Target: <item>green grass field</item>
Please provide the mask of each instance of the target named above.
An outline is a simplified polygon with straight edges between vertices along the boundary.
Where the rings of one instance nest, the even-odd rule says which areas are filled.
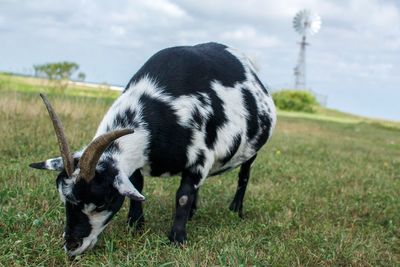
[[[179,181],[177,177],[168,179],[146,177],[144,193],[147,198],[145,205],[146,226],[144,233],[135,235],[126,226],[127,202],[101,236],[95,249],[71,261],[62,250],[62,235],[65,218],[64,209],[55,187],[55,173],[33,170],[28,167],[29,163],[58,155],[57,143],[46,111],[38,95],[39,91],[46,92],[60,116],[73,149],[78,149],[90,141],[100,120],[118,93],[109,91],[80,88],[69,88],[62,95],[42,81],[16,77],[1,74],[0,82],[0,266],[130,266],[135,265],[152,266],[250,266],[400,266],[400,125],[396,123],[371,120],[322,109],[316,115],[280,112],[277,127],[271,142],[262,149],[254,166],[245,199],[243,221],[227,209],[236,189],[237,171],[210,178],[200,190],[200,207],[193,220],[188,223],[188,245],[182,249],[169,245],[166,235],[171,228],[175,194]]]

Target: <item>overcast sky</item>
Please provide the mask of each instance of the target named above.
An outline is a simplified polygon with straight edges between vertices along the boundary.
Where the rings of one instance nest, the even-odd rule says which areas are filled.
[[[394,0],[239,0],[176,0],[111,1],[89,0],[0,0],[0,71],[32,72],[31,65],[64,60],[77,62],[89,81],[125,85],[141,65],[155,52],[166,47],[178,45],[189,45],[211,41],[216,41],[238,48],[254,58],[261,70],[260,79],[274,89],[294,86],[293,68],[297,62],[299,37],[292,28],[292,18],[300,10],[306,8],[318,13],[322,19],[321,31],[309,39],[310,45],[307,49],[307,85],[319,94],[327,96],[327,107],[373,117],[400,120],[400,0]]]

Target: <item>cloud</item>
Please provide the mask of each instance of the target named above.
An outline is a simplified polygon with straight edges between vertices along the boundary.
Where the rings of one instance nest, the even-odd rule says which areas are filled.
[[[153,0],[151,1],[143,1],[144,5],[152,9],[158,13],[160,13],[168,16],[171,17],[181,18],[187,16],[186,12],[177,5],[170,2],[171,1],[163,0]]]
[[[400,37],[392,37],[387,40],[384,41],[384,44],[386,48],[392,51],[397,52],[400,50]]]
[[[254,28],[246,26],[248,27],[241,27],[235,30],[222,32],[219,37],[221,40],[225,40],[229,43],[243,43],[245,42],[249,44],[254,48],[267,48],[279,46],[281,42],[277,37],[273,36],[268,36],[264,34],[257,32]]]

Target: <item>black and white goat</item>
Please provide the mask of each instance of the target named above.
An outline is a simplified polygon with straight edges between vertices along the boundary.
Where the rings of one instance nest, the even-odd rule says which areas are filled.
[[[103,119],[92,142],[80,152],[71,153],[60,122],[46,97],[41,95],[52,119],[62,156],[29,165],[34,168],[60,171],[57,180],[57,188],[66,208],[65,249],[71,255],[77,255],[94,246],[98,236],[121,207],[125,196],[131,199],[128,217],[128,223],[139,228],[143,227],[144,220],[141,201],[145,199],[142,194],[143,184],[143,175],[160,176],[181,175],[181,182],[176,194],[176,211],[172,228],[168,239],[179,244],[186,240],[186,225],[188,218],[192,217],[197,207],[196,203],[199,188],[206,178],[240,166],[238,187],[230,209],[242,215],[242,203],[249,177],[251,165],[255,159],[257,152],[267,141],[271,135],[276,122],[275,106],[270,94],[257,77],[255,69],[249,59],[237,51],[217,43],[207,43],[198,45],[167,48],[153,55],[133,77],[121,95],[113,104]]]

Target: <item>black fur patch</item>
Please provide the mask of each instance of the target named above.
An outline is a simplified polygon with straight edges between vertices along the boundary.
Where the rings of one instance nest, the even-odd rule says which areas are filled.
[[[270,135],[271,127],[271,120],[270,116],[266,113],[261,113],[263,114],[259,114],[260,124],[261,130],[261,134],[259,135],[255,144],[255,149],[257,150],[261,148],[266,142],[268,139]]]
[[[132,84],[147,76],[155,80],[159,86],[163,88],[170,95],[176,97],[193,94],[204,93],[209,96],[214,114],[206,123],[206,143],[209,148],[213,148],[217,135],[217,130],[227,121],[221,99],[217,95],[211,87],[211,81],[217,81],[226,87],[232,87],[238,82],[242,82],[246,79],[244,67],[238,59],[226,50],[226,46],[215,43],[207,43],[194,46],[184,46],[168,48],[160,51],[150,58],[137,73],[133,76],[125,90]]]
[[[214,90],[210,90],[209,94],[211,101],[211,105],[213,112],[213,113],[206,123],[206,135],[205,142],[208,147],[208,148],[212,149],[214,147],[217,137],[217,132],[219,129],[221,127],[226,123],[227,119],[224,111],[223,104],[222,100],[218,97]]]
[[[66,217],[65,236],[65,240],[80,239],[89,236],[92,228],[90,224],[89,219],[86,214],[85,215],[82,211],[84,203],[80,203],[79,205],[75,205],[67,201],[65,206],[66,210]]]
[[[238,59],[226,50],[226,46],[216,43],[206,43],[193,46],[181,46],[164,49],[152,56],[132,78],[125,90],[129,89],[129,85],[138,81],[147,75],[151,78],[155,79],[160,86],[166,88],[167,92],[174,96],[188,95],[199,92],[208,92],[210,89],[210,82],[214,80],[220,81],[225,87],[232,87],[236,83],[246,80],[244,67]]]
[[[244,88],[242,88],[242,92],[244,100],[244,105],[248,113],[248,116],[246,120],[247,122],[247,131],[246,133],[248,140],[252,140],[255,136],[256,135],[258,130],[259,130],[258,115],[258,110],[257,103],[252,93],[248,90]]]
[[[194,164],[192,165],[195,166],[204,166],[205,159],[205,155],[203,150],[199,150],[197,154],[197,158]]]
[[[138,125],[136,124],[135,123],[134,118],[136,114],[135,111],[131,110],[132,109],[128,109],[122,114],[120,113],[116,115],[115,119],[114,119],[112,127],[113,129],[120,128],[126,128],[131,127],[133,128]]]
[[[186,152],[187,146],[191,143],[192,135],[192,130],[181,126],[178,123],[178,118],[171,107],[162,101],[152,98],[145,94],[141,96],[139,101],[143,105],[142,116],[146,126],[150,133],[148,153],[152,176],[159,176],[164,173],[168,172],[174,174],[181,172],[185,167],[187,160]]]

